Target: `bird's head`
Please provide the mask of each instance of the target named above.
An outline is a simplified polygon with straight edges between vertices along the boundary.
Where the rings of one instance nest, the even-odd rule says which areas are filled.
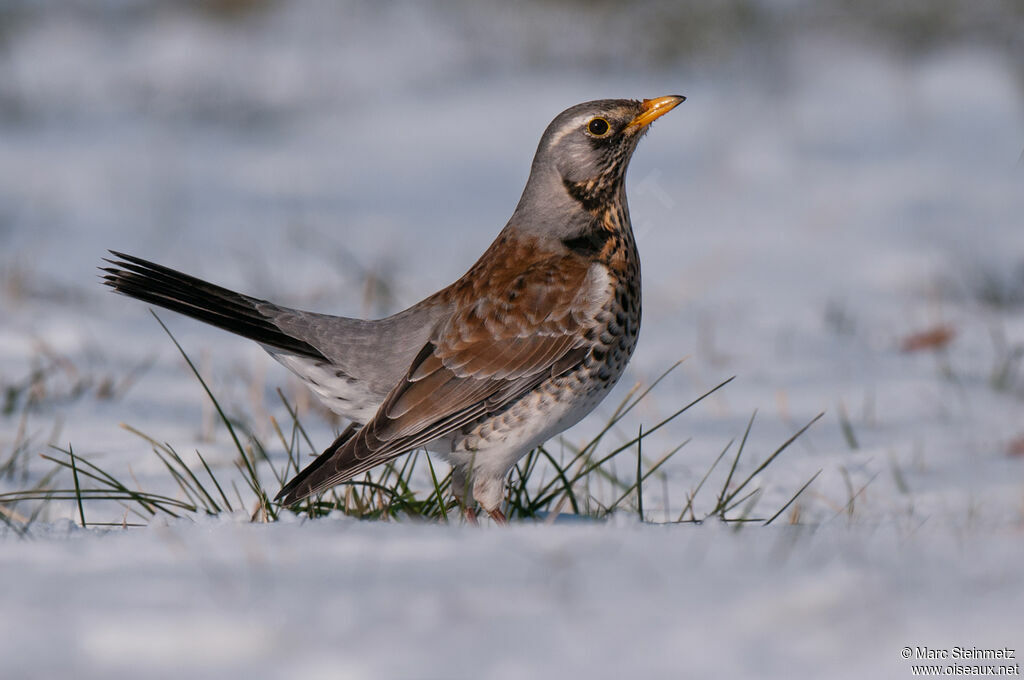
[[[552,121],[542,136],[532,165],[530,178],[520,204],[520,210],[528,204],[534,216],[550,212],[544,206],[571,206],[575,203],[588,212],[600,211],[610,201],[615,199],[620,191],[629,161],[639,141],[653,121],[670,111],[685,100],[683,96],[671,95],[641,101],[621,99],[599,100],[579,104],[564,111]]]
[[[639,141],[652,122],[684,101],[685,97],[673,95],[640,101],[632,100],[598,100],[577,105],[559,114],[546,129],[539,146],[535,162],[553,165],[564,179],[571,182],[585,182],[606,176],[620,179],[624,176],[629,160]]]

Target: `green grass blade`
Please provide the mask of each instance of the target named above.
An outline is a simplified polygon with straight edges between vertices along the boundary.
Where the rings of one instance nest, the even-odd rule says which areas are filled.
[[[639,519],[641,523],[644,521],[643,502],[643,481],[644,477],[642,471],[642,451],[643,429],[640,425],[637,440],[637,454],[636,477],[637,510]]]
[[[214,406],[221,420],[226,427],[237,449],[242,457],[245,458],[245,451],[236,433],[231,421],[227,416],[205,381],[190,358],[164,323],[154,311],[150,309],[150,312],[169,337],[201,385]]]
[[[85,529],[87,526],[82,499],[81,487],[80,486],[77,466],[75,462],[76,459],[70,444],[69,443],[68,454],[70,459],[76,499],[80,516],[81,526]]]
[[[764,522],[765,527],[769,525],[783,513],[817,478],[823,470],[819,469],[779,510],[770,518]]]
[[[725,504],[729,504],[734,497],[755,477],[766,468],[784,451],[805,432],[813,425],[824,416],[824,412],[821,412],[782,444],[764,461],[752,472],[737,487],[725,500]]]
[[[641,476],[638,477],[638,482],[642,482],[647,480],[651,476],[673,457],[676,453],[688,444],[692,440],[688,439],[675,447],[664,455]],[[630,487],[611,504],[607,508],[609,513],[615,510],[617,506],[627,499],[637,485]]]
[[[437,500],[438,505],[442,521],[447,523],[448,521],[447,509],[443,497],[441,487],[439,482],[429,453],[427,453],[426,456],[428,467],[434,489],[434,494]]]
[[[200,452],[196,450],[197,455],[207,474],[210,478],[216,489],[225,507],[230,512],[234,511],[231,505],[219,482],[205,459]]]
[[[726,497],[729,491],[729,486],[736,470],[752,428],[753,423],[757,414],[756,408],[751,416],[743,435],[735,457],[723,485],[718,498],[715,511],[722,510],[728,502]]]
[[[707,470],[697,485],[688,496],[688,500],[679,517],[678,522],[682,522],[687,511],[689,510],[692,520],[696,521],[695,514],[693,508],[693,503],[696,497],[713,471],[724,457],[735,441],[734,438],[726,445]]]

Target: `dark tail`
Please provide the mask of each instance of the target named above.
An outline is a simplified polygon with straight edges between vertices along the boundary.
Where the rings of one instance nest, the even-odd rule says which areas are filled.
[[[276,496],[274,500],[285,506],[292,505],[313,493],[314,485],[309,479],[332,458],[345,443],[355,435],[359,428],[355,423],[351,423],[336,439],[327,449],[286,484],[282,488]]]
[[[240,294],[143,259],[110,250],[117,260],[104,259],[113,267],[103,267],[103,283],[120,293],[189,316],[217,327],[281,350],[326,361],[322,353],[310,344],[281,330],[268,315],[260,311],[260,307],[273,306],[264,301]]]

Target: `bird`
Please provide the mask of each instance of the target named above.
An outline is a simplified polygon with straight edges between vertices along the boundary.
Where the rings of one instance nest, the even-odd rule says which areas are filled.
[[[589,414],[616,384],[636,346],[641,320],[641,270],[625,192],[626,171],[636,146],[654,121],[684,102],[685,96],[671,95],[648,99],[602,99],[574,105],[556,116],[541,136],[525,187],[511,218],[479,259],[457,281],[391,317],[367,320],[300,311],[241,294],[144,259],[112,250],[102,267],[102,282],[118,293],[183,314],[255,341],[297,376],[332,410],[351,421],[333,443],[282,487],[274,501],[288,507],[412,450],[423,449],[438,454],[452,466],[452,493],[470,521],[476,522],[476,504],[498,524],[507,522],[501,507],[508,475],[519,458]]]

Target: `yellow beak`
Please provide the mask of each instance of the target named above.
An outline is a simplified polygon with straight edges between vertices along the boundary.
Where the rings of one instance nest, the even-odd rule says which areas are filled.
[[[641,113],[634,118],[625,128],[630,129],[636,127],[644,127],[648,125],[656,119],[667,113],[685,100],[686,96],[676,95],[671,95],[650,99],[642,100]]]

